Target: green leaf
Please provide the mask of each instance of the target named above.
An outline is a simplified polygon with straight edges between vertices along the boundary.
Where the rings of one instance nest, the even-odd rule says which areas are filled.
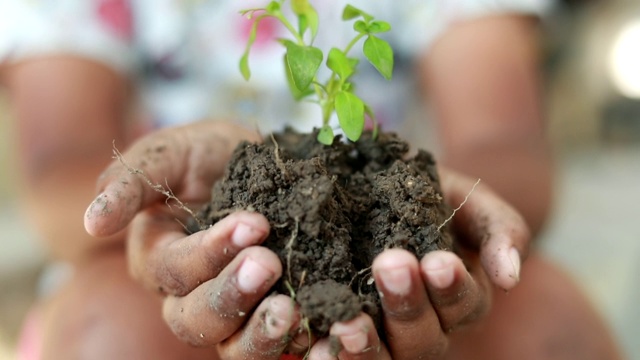
[[[360,137],[364,128],[364,103],[359,97],[352,93],[344,91],[341,91],[337,93],[335,100],[335,108],[341,128],[342,128],[347,138],[352,141],[357,141]]]
[[[252,46],[256,39],[258,26],[260,21],[267,15],[262,15],[257,17],[253,22],[250,31],[249,38],[248,38],[245,50],[240,60],[239,64],[240,70],[242,75],[245,80],[250,80],[251,74],[249,63],[249,54]]]
[[[317,136],[317,140],[321,143],[325,145],[330,145],[332,144],[334,139],[334,135],[333,131],[331,127],[327,125],[324,125],[320,130]]]
[[[285,72],[287,81],[291,94],[296,101],[301,100],[315,93],[312,87],[309,87],[301,91],[296,86],[293,79],[291,74],[286,67],[286,60],[284,61],[285,67]]]
[[[372,16],[365,12],[351,5],[346,5],[343,11],[342,18],[344,20],[351,20],[359,17],[363,17],[363,18],[366,22],[370,22],[374,18]]]
[[[384,77],[389,81],[392,77],[394,60],[393,57],[393,51],[389,43],[382,39],[371,34],[364,43],[363,50],[365,56],[380,73]]]
[[[387,32],[391,30],[391,26],[388,22],[380,21],[374,21],[370,23],[366,22],[362,20],[359,20],[354,23],[353,28],[357,32],[363,34],[371,34]]]
[[[307,19],[305,15],[299,15],[298,18],[298,32],[301,37],[305,35],[304,34],[308,28],[309,27]]]
[[[272,1],[266,6],[265,10],[269,13],[273,14],[279,12],[281,8],[280,3],[277,1]]]
[[[317,34],[319,23],[319,19],[318,15],[316,11],[313,7],[308,0],[291,0],[291,8],[294,14],[298,15],[299,27],[299,33],[302,37],[308,28],[311,30],[312,39],[313,37],[314,39]]]
[[[291,0],[291,8],[295,15],[301,15],[305,13],[311,5],[310,4],[308,0]]]
[[[354,23],[353,28],[356,32],[363,34],[367,34],[369,33],[369,29],[367,24],[363,21],[361,20],[359,20]]]
[[[382,21],[374,21],[369,25],[368,29],[369,33],[380,33],[387,32],[391,30],[391,26],[388,22]]]
[[[319,24],[319,17],[316,11],[312,7],[312,11],[308,12],[305,16],[311,31],[312,38],[315,39],[316,36],[318,32]]]
[[[285,57],[285,62],[287,71],[290,75],[293,81],[295,86],[298,90],[303,91],[307,89],[313,80],[323,60],[323,54],[320,49],[310,46],[301,46],[289,41],[285,43],[287,50]]]
[[[249,56],[249,52],[248,49],[247,49],[241,58],[239,64],[240,70],[242,75],[244,79],[248,81],[251,77],[251,73],[248,60]]]
[[[332,48],[328,54],[327,63],[327,67],[338,75],[341,79],[345,80],[349,78],[354,72],[354,68],[353,68],[350,60],[342,50],[336,48]]]

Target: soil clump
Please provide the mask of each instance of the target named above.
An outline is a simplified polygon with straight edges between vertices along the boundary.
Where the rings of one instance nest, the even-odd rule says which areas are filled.
[[[440,228],[451,213],[451,209],[444,203],[434,160],[430,153],[420,150],[413,158],[405,159],[409,149],[408,144],[393,133],[381,133],[374,139],[371,132],[365,132],[358,142],[343,142],[338,136],[331,147],[323,145],[316,140],[317,132],[302,134],[287,130],[260,144],[242,143],[237,147],[222,179],[214,185],[212,200],[198,212],[197,217],[207,226],[215,223],[232,210],[252,209],[268,217],[272,230],[263,245],[276,252],[283,264],[283,275],[273,291],[288,295],[294,294],[303,316],[308,319],[311,330],[318,336],[325,336],[333,322],[351,320],[361,311],[368,312],[380,327],[380,300],[370,269],[374,257],[387,248],[401,248],[409,250],[418,257],[437,249],[451,250],[452,236],[447,225]],[[202,225],[191,222],[189,231],[198,231]]]

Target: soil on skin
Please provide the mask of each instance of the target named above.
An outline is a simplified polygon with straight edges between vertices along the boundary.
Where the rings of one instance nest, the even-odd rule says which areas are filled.
[[[324,146],[316,140],[317,133],[301,134],[288,130],[275,136],[276,146],[270,138],[263,144],[242,143],[236,149],[223,178],[215,184],[212,199],[198,214],[199,219],[210,225],[218,221],[231,210],[252,209],[266,216],[272,229],[264,245],[277,253],[283,264],[283,276],[273,290],[288,295],[295,290],[295,299],[315,334],[324,336],[333,322],[350,320],[363,311],[369,313],[379,325],[380,299],[369,268],[375,256],[388,248],[405,248],[420,257],[431,250],[451,248],[452,238],[447,226],[437,229],[452,212],[443,202],[435,162],[429,153],[420,150],[414,158],[404,160],[410,146],[392,133],[380,133],[374,141],[370,132],[366,132],[357,143],[343,143],[338,137],[332,146]],[[197,225],[190,230],[199,230]]]

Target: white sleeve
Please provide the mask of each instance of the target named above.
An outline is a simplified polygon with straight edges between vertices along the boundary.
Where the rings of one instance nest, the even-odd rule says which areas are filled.
[[[111,8],[113,1],[82,0],[31,1],[27,0],[0,0],[0,64],[15,62],[28,57],[55,54],[70,54],[85,57],[103,63],[117,71],[128,73],[134,70],[136,56],[129,40],[125,34],[111,26],[122,20],[117,17],[121,9]],[[113,23],[109,23],[109,16],[117,15]]]
[[[449,27],[457,22],[492,14],[511,13],[526,14],[534,16],[543,17],[555,6],[555,0],[402,0],[403,6],[394,6],[393,11],[394,17],[393,22],[399,25],[394,27],[393,38],[399,51],[410,54],[418,50],[422,51],[427,48]]]

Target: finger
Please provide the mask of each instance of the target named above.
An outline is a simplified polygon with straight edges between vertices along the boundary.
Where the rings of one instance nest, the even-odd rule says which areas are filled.
[[[200,202],[208,200],[212,183],[221,176],[234,148],[241,140],[248,139],[258,141],[257,135],[236,126],[221,122],[202,122],[181,127],[163,129],[147,136],[136,143],[125,154],[115,154],[121,157],[113,161],[99,179],[97,186],[99,194],[86,211],[85,216],[85,228],[91,234],[97,236],[105,236],[113,234],[124,228],[138,211],[158,201],[164,202],[170,193],[183,203]]]
[[[468,259],[465,264],[454,253],[443,251],[435,251],[425,255],[420,262],[420,269],[432,305],[438,315],[440,326],[445,332],[449,332],[463,325],[469,324],[486,314],[490,308],[492,292],[488,279],[477,257]]]
[[[453,218],[454,228],[465,245],[480,250],[481,261],[485,270],[494,284],[506,290],[513,288],[519,280],[521,261],[526,255],[531,237],[530,232],[522,216],[489,188],[482,183],[469,195],[474,186],[475,181],[449,170],[442,170],[442,183],[443,191],[448,202],[453,206],[457,206],[467,200]]]
[[[306,358],[311,348],[317,341],[316,337],[311,333],[309,331],[308,327],[300,325],[295,333],[291,339],[291,341],[285,351],[288,355],[288,359],[290,360]],[[285,360],[284,358],[280,360]]]
[[[230,214],[208,229],[186,236],[181,224],[174,220],[175,215],[159,204],[143,212],[133,221],[127,241],[129,266],[132,276],[147,288],[182,297],[202,283],[217,276],[242,249],[261,243],[269,234],[269,222],[262,214],[243,211]]]
[[[391,359],[387,350],[382,343],[379,337],[371,317],[363,313],[350,321],[334,323],[331,327],[330,331],[330,335],[339,342],[341,350],[338,354],[338,359],[343,360],[374,360]]]
[[[331,349],[334,347],[328,338],[324,338],[317,341],[313,346],[310,351],[308,356],[308,360],[338,360],[337,356],[335,353],[336,351]]]
[[[357,317],[349,321],[337,323],[333,324],[330,331],[331,337],[318,340],[312,347],[309,353],[308,360],[376,360],[391,359],[388,351],[384,345],[380,340],[372,320],[368,315],[362,313]]]
[[[222,359],[245,359],[278,360],[289,343],[299,324],[300,316],[291,298],[284,295],[276,295],[267,298],[260,304],[243,328],[217,346]]]
[[[170,296],[165,299],[163,309],[163,315],[168,325],[179,338],[195,346],[210,346],[218,344],[229,337],[238,330],[247,319],[247,316],[262,299],[281,275],[282,267],[279,258],[274,253],[263,247],[257,246],[245,249],[221,272],[219,276],[200,285],[190,293],[183,297]]]
[[[405,250],[399,249],[389,249],[377,256],[372,265],[372,270],[377,288],[381,296],[387,344],[394,359],[435,359],[444,354],[447,348],[448,341],[440,325],[438,315],[432,306],[420,274],[419,263],[414,255]]]

